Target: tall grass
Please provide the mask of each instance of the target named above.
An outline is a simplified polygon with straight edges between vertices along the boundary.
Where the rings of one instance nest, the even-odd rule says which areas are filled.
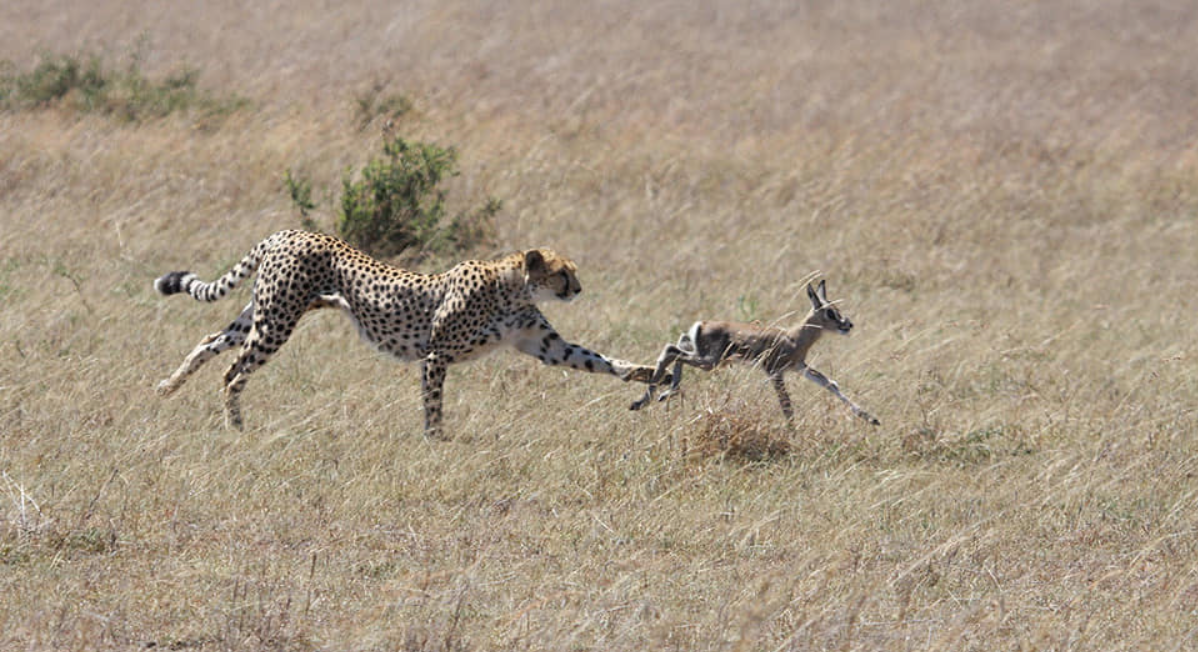
[[[200,126],[185,112],[140,122],[57,107],[0,111],[0,596],[0,649],[421,650],[1189,649],[1198,630],[1195,403],[1193,288],[1198,283],[1195,115],[1197,11],[1185,3],[1098,3],[654,3],[370,3],[341,7],[101,2],[88,11],[23,2],[0,4],[0,59],[28,71],[42,52],[116,51],[141,32],[149,35],[139,70],[154,81],[190,62],[208,87],[248,99],[244,109]],[[798,418],[787,430],[759,371],[733,368],[688,374],[681,398],[631,414],[640,387],[546,367],[512,352],[453,368],[446,384],[447,443],[422,438],[418,370],[372,354],[339,314],[311,315],[245,391],[246,432],[222,428],[219,358],[166,401],[151,390],[201,338],[231,320],[248,295],[215,305],[156,297],[151,279],[184,266],[210,277],[226,270],[259,239],[297,219],[278,178],[288,168],[326,189],[379,149],[385,119],[402,119],[405,136],[460,148],[449,213],[501,196],[495,251],[547,244],[578,261],[584,292],[575,303],[543,307],[563,336],[608,354],[646,362],[694,318],[798,319],[806,277],[819,270],[856,325],[852,337],[821,341],[812,359],[885,424],[867,429],[817,387],[790,380]],[[409,97],[413,108],[384,119],[372,98]]]

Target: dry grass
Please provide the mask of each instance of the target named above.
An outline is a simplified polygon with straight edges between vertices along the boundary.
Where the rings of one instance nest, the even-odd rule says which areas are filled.
[[[39,51],[123,54],[144,34],[146,75],[197,66],[202,86],[252,102],[215,126],[182,114],[138,125],[56,109],[0,114],[0,649],[421,650],[1191,649],[1198,641],[1198,375],[1193,367],[1198,238],[1198,12],[1191,3],[773,2],[474,3],[414,1],[331,5],[302,3],[7,2],[0,5],[0,59],[27,66]],[[218,361],[165,402],[151,391],[201,337],[237,314],[239,302],[208,305],[153,296],[151,279],[181,265],[215,275],[272,230],[298,224],[280,181],[289,167],[326,186],[377,151],[383,125],[362,121],[358,99],[369,93],[410,98],[413,109],[395,120],[403,135],[459,147],[463,171],[452,196],[471,206],[488,194],[505,199],[500,249],[548,244],[578,260],[585,292],[577,303],[544,308],[561,333],[608,354],[647,361],[695,317],[771,320],[804,307],[800,279],[819,269],[858,327],[851,338],[820,343],[813,361],[885,424],[871,430],[812,384],[790,380],[800,418],[787,430],[762,374],[750,370],[687,374],[687,400],[629,413],[640,389],[503,354],[449,372],[447,443],[421,438],[418,370],[370,354],[339,315],[314,315],[245,392],[246,432],[222,429]]]

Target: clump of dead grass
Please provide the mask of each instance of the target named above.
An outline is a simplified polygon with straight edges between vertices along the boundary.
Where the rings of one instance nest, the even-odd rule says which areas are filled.
[[[731,400],[718,407],[708,407],[691,421],[683,438],[683,451],[697,459],[709,459],[716,458],[731,461],[748,463],[777,461],[788,457],[794,449],[789,437],[789,429],[773,414],[764,414],[756,407],[743,400]]]

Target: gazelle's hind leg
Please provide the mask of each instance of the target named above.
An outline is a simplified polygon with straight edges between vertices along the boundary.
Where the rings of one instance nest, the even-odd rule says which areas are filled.
[[[687,353],[674,344],[668,344],[664,348],[657,361],[656,367],[649,381],[645,394],[639,399],[630,405],[630,410],[639,410],[651,401],[657,385],[662,381],[668,367],[671,363],[675,364],[672,381],[674,389],[680,381],[681,371],[681,363],[674,362],[678,357]]]
[[[158,384],[156,390],[160,396],[168,396],[178,389],[196,370],[210,359],[231,348],[243,344],[252,326],[253,312],[253,304],[251,301],[243,310],[238,317],[223,330],[209,335],[200,342],[172,375]]]
[[[671,396],[680,392],[680,385],[682,374],[683,363],[687,362],[691,364],[695,364],[692,357],[688,355],[685,357],[678,357],[675,361],[672,373],[673,377],[669,389],[661,393],[658,397],[659,402],[667,400]],[[710,367],[705,367],[701,365],[695,365],[710,371]]]
[[[687,363],[708,371],[714,368],[719,360],[709,360],[698,352],[691,334],[698,324],[682,335],[676,344],[666,345],[658,359],[656,368],[644,395],[629,407],[633,410],[638,410],[650,402],[658,384],[668,379],[671,387],[659,396],[657,400],[662,401],[679,392],[682,373],[682,364]],[[673,371],[667,376],[666,369],[673,363]]]
[[[682,367],[684,363],[709,372],[716,368],[721,360],[718,355],[708,354],[686,354],[676,359],[673,374],[673,379],[669,389],[658,396],[658,401],[664,401],[680,391],[680,384],[682,373]]]
[[[770,374],[770,379],[778,398],[783,413],[788,423],[793,421],[793,411],[792,402],[787,390],[782,372]]]

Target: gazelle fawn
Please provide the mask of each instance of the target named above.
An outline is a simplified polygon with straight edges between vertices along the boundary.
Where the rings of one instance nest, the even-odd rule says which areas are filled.
[[[697,321],[673,344],[665,346],[643,397],[632,404],[630,409],[638,410],[650,402],[657,385],[665,378],[667,368],[673,363],[671,387],[658,397],[659,402],[678,392],[684,363],[709,371],[727,361],[738,361],[760,366],[768,375],[777,394],[783,414],[789,422],[793,416],[792,403],[784,382],[784,372],[791,370],[800,372],[808,379],[828,390],[847,405],[855,415],[874,425],[881,424],[878,420],[853,402],[840,391],[838,384],[807,364],[805,360],[807,353],[825,332],[833,332],[848,336],[853,324],[827,300],[825,282],[821,280],[818,287],[806,286],[813,307],[801,323],[788,330],[751,324],[719,321]]]

